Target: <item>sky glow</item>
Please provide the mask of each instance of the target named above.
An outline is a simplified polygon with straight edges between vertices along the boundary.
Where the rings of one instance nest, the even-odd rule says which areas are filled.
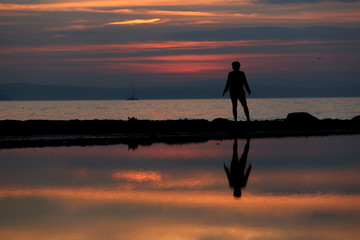
[[[360,72],[356,64],[360,55],[360,1],[274,1],[270,0],[238,1],[209,1],[197,0],[189,2],[185,1],[50,1],[6,1],[0,2],[0,61],[1,83],[27,82],[32,83],[83,86],[125,87],[134,80],[139,87],[171,85],[175,86],[182,83],[197,84],[206,81],[211,85],[222,86],[231,67],[231,62],[238,59],[242,64],[242,68],[248,76],[251,85],[261,85],[298,86],[301,80],[305,85],[334,87],[341,86],[360,86],[359,80]],[[299,64],[292,68],[291,63]]]

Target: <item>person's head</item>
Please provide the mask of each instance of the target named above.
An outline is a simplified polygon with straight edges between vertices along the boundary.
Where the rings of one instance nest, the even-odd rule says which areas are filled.
[[[240,68],[240,64],[241,66],[240,62],[236,61],[232,63],[232,67],[234,71],[238,71]]]
[[[236,198],[240,198],[242,194],[241,191],[241,187],[234,187],[234,191],[233,196]]]

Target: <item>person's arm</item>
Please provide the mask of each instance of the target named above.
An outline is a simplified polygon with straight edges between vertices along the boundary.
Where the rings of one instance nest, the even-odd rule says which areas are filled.
[[[230,81],[229,82],[230,77],[230,73],[229,72],[228,76],[225,88],[224,87],[223,96],[224,96],[229,89]]]
[[[244,82],[245,88],[249,94],[250,96],[251,92],[250,87],[249,87],[245,73],[244,74]]]

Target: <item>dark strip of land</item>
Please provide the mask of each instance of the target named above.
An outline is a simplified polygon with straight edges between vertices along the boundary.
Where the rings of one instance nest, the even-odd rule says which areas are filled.
[[[238,122],[231,121],[219,118],[212,121],[204,120],[138,120],[134,118],[127,120],[69,120],[65,121],[59,120],[30,120],[26,121],[8,120],[4,120],[0,121],[0,148],[32,147],[49,146],[94,145],[123,143],[128,145],[132,148],[140,144],[151,144],[156,142],[175,143],[195,142],[219,139],[246,138],[281,137],[296,136],[320,136],[329,135],[360,134],[360,115],[348,120],[328,119],[320,120],[307,113],[291,113],[284,119],[246,122],[242,121]]]

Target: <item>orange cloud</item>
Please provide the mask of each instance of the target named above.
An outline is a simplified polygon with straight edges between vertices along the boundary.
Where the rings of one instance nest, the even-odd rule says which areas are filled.
[[[87,26],[79,24],[75,25],[73,25],[61,27],[54,27],[44,29],[47,31],[76,31],[89,29],[94,27],[90,26]]]
[[[156,10],[144,10],[143,13],[150,14],[161,15],[165,15],[188,16],[216,16],[219,14],[212,12],[208,12],[190,11],[174,11]]]
[[[160,20],[162,19],[156,18],[152,19],[137,19],[124,21],[114,22],[107,23],[107,25],[131,25],[142,24],[157,23],[164,22]]]
[[[177,0],[176,1],[154,0],[148,0],[130,1],[63,1],[47,2],[39,4],[0,4],[0,10],[6,14],[17,14],[5,12],[45,12],[62,12],[66,11],[71,12],[75,11],[105,13],[135,14],[153,16],[175,16],[172,20],[172,24],[196,24],[219,23],[233,23],[237,24],[240,20],[242,24],[252,25],[255,23],[267,24],[268,23],[297,23],[301,22],[312,23],[325,23],[336,22],[343,23],[348,22],[352,23],[360,21],[360,17],[357,10],[359,7],[359,2],[347,3],[340,2],[323,4],[309,3],[301,5],[290,5],[284,6],[255,3],[252,1],[226,1],[216,0],[212,1],[196,0],[190,2]],[[200,5],[212,6],[211,10],[204,11],[172,10],[167,10],[141,9],[150,6],[154,7],[171,6],[202,6]],[[215,7],[222,6],[220,10]],[[197,19],[202,16],[205,19]],[[193,17],[192,19],[187,17]]]
[[[7,10],[30,11],[87,11],[93,8],[99,8],[122,7],[129,7],[152,6],[173,6],[196,5],[204,5],[220,3],[222,2],[219,0],[195,0],[191,3],[178,0],[169,1],[165,0],[145,0],[131,1],[127,0],[123,1],[106,0],[104,1],[57,1],[49,3],[33,4],[0,4],[0,10]]]

